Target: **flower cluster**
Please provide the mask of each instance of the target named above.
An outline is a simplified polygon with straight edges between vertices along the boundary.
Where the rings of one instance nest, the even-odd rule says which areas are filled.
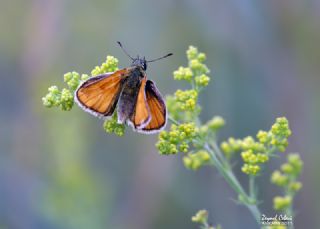
[[[208,152],[204,150],[199,150],[199,151],[195,153],[191,153],[186,156],[183,157],[183,162],[186,168],[194,170],[198,170],[201,167],[206,164],[210,161],[210,156]]]
[[[109,72],[113,72],[117,70],[118,70],[118,63],[119,63],[118,59],[112,56],[108,56],[107,55],[106,60],[101,66],[97,66],[91,71],[91,75],[94,76]]]
[[[288,120],[284,117],[279,117],[281,118],[277,118],[276,123],[274,124],[269,132],[271,133],[271,145],[275,146],[280,152],[284,152],[288,145],[288,138],[291,134],[291,129],[290,131]]]
[[[184,67],[180,66],[173,74],[175,80],[185,80],[191,83],[192,81],[193,74],[192,70],[188,67]]]
[[[175,93],[175,98],[177,103],[179,107],[182,111],[194,111],[196,107],[196,104],[198,96],[198,92],[195,90],[187,90],[183,91],[181,90],[177,90]]]
[[[245,163],[244,164],[242,168],[242,171],[247,174],[250,174],[255,175],[259,172],[261,168],[259,165],[260,164],[266,163],[269,159],[268,155],[267,155],[263,153],[253,153],[255,152],[251,149],[242,152],[241,155],[242,158]]]
[[[50,108],[51,107],[59,107],[64,111],[68,111],[72,109],[74,103],[73,100],[73,95],[70,91],[70,90],[64,88],[60,91],[57,86],[52,86],[48,88],[48,94],[44,97],[42,99],[44,107],[45,106]]]
[[[189,68],[191,69],[195,76],[199,76],[203,74],[207,74],[210,72],[206,65],[202,63],[206,60],[206,55],[203,53],[199,53],[198,49],[197,48],[193,46],[189,46],[189,48],[186,52],[189,63]]]
[[[271,178],[271,182],[276,185],[283,188],[285,192],[285,196],[276,196],[274,199],[274,210],[284,210],[292,205],[292,201],[294,196],[302,187],[302,183],[297,180],[302,170],[303,166],[303,162],[298,154],[289,154],[287,158],[288,162],[284,163],[279,170],[273,171]]]
[[[276,149],[281,152],[284,152],[288,145],[288,138],[291,134],[291,129],[290,131],[288,120],[284,117],[280,117],[276,119],[276,123],[272,125],[271,129],[268,132],[264,131],[259,131],[257,135],[258,140],[263,144],[274,147],[272,148]]]
[[[81,75],[75,71],[64,74],[64,81],[68,86],[68,88],[64,88],[60,91],[57,86],[53,86],[49,87],[47,96],[42,97],[43,105],[50,108],[53,107],[60,107],[62,110],[67,111],[71,110],[74,104],[74,91],[79,87],[80,83],[90,78],[86,73]],[[105,62],[100,66],[96,66],[91,72],[91,76],[99,75],[104,73],[116,71],[118,68],[118,61],[115,57],[111,56],[107,56]],[[123,136],[124,134],[125,126],[117,123],[116,113],[112,118],[104,122],[103,126],[107,133],[114,133],[119,136]]]
[[[226,157],[226,158],[230,159],[234,154],[235,153],[241,150],[242,142],[242,140],[233,138],[234,137],[231,137],[226,141],[221,142],[220,146],[222,150]]]
[[[161,155],[162,154],[174,154],[181,152],[186,154],[183,158],[183,162],[186,168],[196,170],[209,162],[211,158],[207,151],[203,150],[204,143],[210,134],[215,132],[225,124],[223,118],[216,116],[205,124],[201,126],[197,119],[201,109],[198,103],[198,98],[199,94],[204,87],[208,85],[210,79],[207,75],[210,71],[204,63],[206,56],[204,53],[200,53],[197,48],[190,46],[186,52],[188,60],[188,67],[179,67],[173,74],[174,79],[187,81],[190,85],[192,89],[182,90],[178,90],[172,95],[166,97],[166,102],[170,117],[169,119],[172,119],[183,123],[178,125],[173,124],[169,132],[163,130],[159,135],[159,140],[156,145]],[[197,129],[195,123],[199,124]],[[189,132],[185,131],[189,128]]]
[[[72,71],[74,72],[69,72],[65,74],[64,75],[64,82],[67,83],[68,86],[71,91],[74,92],[77,88],[82,80],[83,82],[89,78],[89,75],[85,74],[80,75],[79,73]]]
[[[283,151],[285,150],[288,144],[288,138],[291,133],[287,119],[283,117],[277,118],[275,123],[268,132],[260,130],[257,134],[257,140],[250,136],[243,139],[239,139],[229,138],[228,141],[221,142],[221,148],[224,153],[226,157],[230,159],[235,153],[241,151],[241,156],[244,162],[242,169],[243,172],[249,175],[256,175],[260,172],[261,168],[261,164],[265,163],[269,160],[269,156],[276,150]]]
[[[249,136],[243,139],[239,139],[229,138],[228,141],[221,142],[221,148],[227,158],[229,159],[233,156],[235,152],[241,151],[241,156],[245,164],[241,168],[244,173],[251,175],[256,175],[260,172],[261,168],[261,164],[266,163],[269,159],[269,157],[265,145],[259,142],[255,141],[253,137]]]
[[[121,124],[118,123],[117,112],[115,112],[111,119],[105,121],[103,125],[104,130],[108,133],[113,133],[117,135],[118,136],[123,136],[125,133],[125,125]]]
[[[75,72],[69,72],[64,75],[64,82],[68,85],[68,89],[64,88],[60,91],[57,86],[53,86],[49,87],[48,92],[48,94],[42,98],[43,104],[45,106],[50,108],[53,107],[59,107],[64,111],[68,111],[72,109],[74,102],[74,95],[73,97],[74,92],[77,88],[79,86],[80,82],[89,78],[89,76],[85,74],[80,75],[79,73]]]
[[[165,131],[162,131],[159,135],[159,140],[156,145],[160,153],[164,155],[175,154],[179,152],[187,153],[189,149],[189,145],[196,136],[198,131],[194,123],[190,122],[192,123],[186,123],[178,125],[172,124],[169,132]]]
[[[173,118],[178,119],[182,119],[186,121],[190,121],[194,119],[194,117],[200,113],[200,106],[197,105],[198,95],[201,89],[208,85],[210,78],[206,75],[210,72],[208,68],[203,62],[205,61],[206,57],[204,53],[199,53],[196,47],[190,46],[186,53],[187,53],[188,60],[189,64],[188,67],[179,67],[178,70],[174,71],[173,76],[175,80],[184,80],[191,84],[192,89],[183,91],[184,90],[177,90],[174,96],[169,96],[166,98],[168,110]]]

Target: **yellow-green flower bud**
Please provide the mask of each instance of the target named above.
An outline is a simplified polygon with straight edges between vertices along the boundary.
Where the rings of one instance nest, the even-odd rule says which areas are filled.
[[[117,70],[118,68],[118,59],[112,56],[108,56],[107,55],[106,60],[101,66],[97,66],[91,71],[91,75],[94,76],[102,74],[109,72],[113,72]]]
[[[207,126],[208,124],[208,128],[214,131],[216,131],[223,127],[225,125],[225,121],[222,117],[218,116],[214,116],[208,123]]]
[[[191,158],[187,157],[189,156],[184,156],[186,157],[183,157],[183,162],[185,167],[187,168],[191,168],[192,164],[192,162]]]
[[[52,87],[48,88],[48,94],[44,97],[42,99],[44,107],[45,106],[51,108],[49,107],[59,106],[60,104],[61,93],[58,88],[57,86],[50,86]]]
[[[268,161],[269,159],[268,155],[259,153],[257,155],[258,163],[264,163]]]
[[[179,147],[179,151],[184,152],[182,153],[187,153],[189,148],[189,146],[186,142],[182,142],[184,143],[181,143]]]
[[[232,149],[229,144],[225,141],[223,141],[220,145],[221,148],[224,153],[228,154],[232,153]]]
[[[299,191],[302,187],[302,183],[300,182],[292,182],[291,184],[290,182],[289,189],[290,191],[294,191],[295,192]]]
[[[201,150],[197,152],[184,157],[183,160],[185,167],[189,169],[196,170],[198,169],[209,162],[210,160],[210,156],[207,151]]]
[[[288,162],[293,168],[293,173],[296,175],[300,174],[301,171],[303,167],[303,162],[300,157],[299,154],[295,153],[297,154],[289,154],[288,157]]]
[[[72,92],[75,91],[80,83],[80,74],[76,72],[69,72],[64,75],[64,80],[67,84]]]
[[[198,150],[197,154],[201,159],[203,162],[209,162],[210,160],[210,156],[208,152],[203,150],[199,151]]]
[[[201,223],[203,224],[207,222],[208,218],[208,214],[207,210],[200,210],[195,214],[197,215],[192,216],[191,220],[193,221],[191,222]]]
[[[257,161],[257,159],[255,155],[254,155],[252,150],[248,150],[243,152],[242,151],[241,156],[244,162],[252,164],[255,164]]]
[[[277,118],[275,124],[273,124],[270,131],[271,139],[271,144],[277,148],[280,152],[284,152],[288,145],[288,138],[291,134],[291,129],[290,131],[288,120],[284,117],[280,117],[282,118]]]
[[[243,170],[241,171],[249,175],[257,175],[258,173],[261,169],[259,165],[246,164],[246,163],[242,166],[241,170]]]
[[[203,74],[199,76],[197,76],[195,77],[195,81],[196,85],[201,86],[199,87],[204,87],[208,85],[210,81],[210,77],[206,76],[208,75]]]
[[[289,196],[280,197],[282,196],[276,196],[273,200],[273,206],[275,210],[283,210],[289,207],[292,203],[292,198]]]
[[[199,53],[197,58],[200,62],[204,62],[206,59],[206,54],[204,53]]]
[[[157,149],[159,150],[160,154],[167,155],[174,154],[178,153],[178,150],[175,144],[171,144],[168,142],[163,140],[159,140],[156,144]]]
[[[114,132],[116,135],[122,137],[120,136],[124,136],[125,130],[125,126],[124,125],[121,125],[117,126],[114,130]]]
[[[203,63],[199,62],[200,61],[196,59],[192,59],[190,62],[190,67],[194,70],[201,70],[202,66],[202,64]]]
[[[268,142],[269,138],[268,136],[268,132],[264,131],[262,131],[260,130],[257,135],[257,137],[260,143],[264,144]]]
[[[125,132],[125,125],[121,124],[120,125],[117,121],[117,116],[116,114],[110,119],[105,121],[103,125],[103,127],[107,133],[113,133],[117,135],[118,136],[123,136]]]
[[[81,81],[85,81],[89,79],[91,77],[87,74],[82,74],[81,77]]]
[[[195,110],[196,106],[197,98],[198,94],[197,91],[193,90],[188,90],[184,91],[180,90],[177,90],[175,94],[175,98],[178,103],[179,108],[183,111],[187,111],[187,110],[191,111]]]
[[[286,163],[282,165],[281,168],[282,172],[284,172],[286,174],[292,174],[294,170],[293,166],[291,164],[287,163]]]
[[[277,170],[273,172],[271,178],[271,182],[279,186],[286,186],[288,184],[289,180],[288,176],[282,174],[280,171]]]
[[[175,144],[179,142],[180,138],[179,131],[175,130],[173,130],[169,132],[169,142]]]
[[[186,51],[187,57],[190,61],[191,60],[197,58],[198,53],[198,49],[197,48],[193,46],[189,46],[189,49]]]
[[[183,67],[179,67],[179,69],[175,71],[174,70],[173,76],[174,74],[174,79],[177,80],[185,80],[189,82],[191,82],[193,75],[193,73],[190,68],[186,67],[187,68]]]
[[[62,110],[67,111],[71,110],[73,106],[74,102],[73,98],[73,94],[70,91],[70,90],[64,88],[61,93],[60,104]]]

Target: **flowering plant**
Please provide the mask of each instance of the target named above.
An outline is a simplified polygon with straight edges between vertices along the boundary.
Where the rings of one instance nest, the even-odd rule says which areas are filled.
[[[260,204],[261,200],[258,191],[256,181],[263,172],[266,165],[279,152],[284,152],[288,145],[288,138],[291,134],[288,120],[284,117],[278,117],[268,131],[258,131],[256,137],[249,136],[242,139],[238,139],[231,137],[219,144],[217,140],[218,131],[225,125],[225,120],[218,115],[203,124],[199,117],[202,108],[198,102],[199,96],[209,83],[211,79],[208,74],[211,72],[205,64],[206,55],[191,45],[186,53],[188,60],[188,66],[178,68],[173,74],[174,80],[185,81],[190,85],[190,89],[184,90],[178,90],[172,95],[166,97],[167,108],[169,113],[170,127],[160,132],[156,146],[160,154],[167,155],[183,154],[183,163],[187,169],[197,170],[206,165],[215,167],[230,186],[238,195],[238,202],[247,207],[259,225],[261,219]],[[275,196],[274,201],[274,210],[293,215],[293,199],[302,186],[298,179],[303,167],[303,163],[298,154],[288,154],[288,163],[282,164],[281,169],[273,172],[270,179],[272,183],[283,188],[283,196]],[[65,111],[71,110],[74,103],[73,95],[80,82],[88,79],[90,75],[74,72],[64,74],[64,80],[68,87],[61,90],[56,86],[49,87],[47,95],[42,98],[45,107],[58,107]],[[106,61],[100,66],[95,67],[91,72],[92,76],[114,71],[118,69],[118,60],[111,56],[107,56]],[[107,133],[113,133],[119,136],[124,136],[126,126],[117,123],[116,113],[111,119],[104,121],[103,127]],[[236,154],[240,154],[242,159],[241,171],[247,175],[249,180],[247,189],[240,183],[232,166]],[[201,210],[192,218],[193,222],[200,223],[202,228],[213,229],[208,223],[208,211]],[[271,226],[268,228],[284,228],[288,226],[282,225],[280,226]]]

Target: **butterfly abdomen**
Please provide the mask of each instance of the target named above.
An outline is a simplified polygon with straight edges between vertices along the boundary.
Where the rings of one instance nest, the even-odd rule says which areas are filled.
[[[120,95],[118,107],[118,122],[120,123],[124,123],[132,115],[134,111],[138,93],[139,93],[139,89],[140,87],[141,81],[139,77],[135,77],[133,73],[132,75],[128,77],[128,78],[124,84],[121,95]]]

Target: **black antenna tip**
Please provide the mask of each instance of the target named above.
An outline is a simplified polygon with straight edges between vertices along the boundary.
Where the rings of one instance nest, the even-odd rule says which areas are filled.
[[[173,54],[174,53],[171,53],[167,54],[167,56],[172,56]]]
[[[117,41],[117,43],[121,48],[122,46],[122,45],[120,41]]]

